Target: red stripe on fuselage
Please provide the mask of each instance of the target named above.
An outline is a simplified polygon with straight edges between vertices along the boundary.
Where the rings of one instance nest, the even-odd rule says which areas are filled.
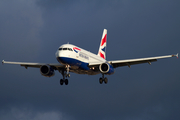
[[[102,47],[106,41],[107,37],[107,33],[102,40],[101,45]]]
[[[82,50],[76,47],[74,47],[72,48],[80,51]]]

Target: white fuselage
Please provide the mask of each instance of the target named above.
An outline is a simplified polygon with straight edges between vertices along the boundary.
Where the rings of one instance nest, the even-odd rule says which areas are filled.
[[[102,58],[97,55],[83,49],[71,44],[65,44],[61,46],[60,46],[56,53],[56,57],[59,62],[64,65],[69,65],[71,66],[70,71],[73,72],[80,74],[88,74],[92,75],[100,73],[100,72],[95,71],[92,69],[88,67],[89,63],[102,63],[106,62],[106,60]]]

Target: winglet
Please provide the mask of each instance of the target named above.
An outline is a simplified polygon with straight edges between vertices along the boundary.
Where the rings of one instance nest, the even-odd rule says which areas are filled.
[[[2,61],[2,65],[3,65],[4,61],[3,59]]]
[[[178,59],[178,53],[175,55],[172,55],[172,57],[174,57],[176,56]]]

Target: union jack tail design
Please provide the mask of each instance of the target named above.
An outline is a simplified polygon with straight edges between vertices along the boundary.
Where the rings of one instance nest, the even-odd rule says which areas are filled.
[[[107,29],[104,29],[102,37],[100,44],[99,51],[98,52],[98,56],[103,57],[101,58],[106,59],[106,50],[107,36]]]

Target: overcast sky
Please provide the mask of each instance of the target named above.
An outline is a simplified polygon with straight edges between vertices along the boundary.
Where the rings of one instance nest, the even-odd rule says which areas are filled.
[[[0,60],[18,61],[27,62],[56,63],[55,53],[59,46],[68,42],[95,53],[97,53],[104,27],[108,30],[107,51],[107,60],[115,60],[156,56],[180,53],[180,0],[135,0],[137,1],[129,0],[75,0],[15,0],[0,0]],[[109,81],[107,85],[104,84],[100,85],[99,80],[100,74],[94,76],[71,74],[68,86],[60,86],[59,81],[62,77],[57,70],[55,76],[48,78],[41,75],[39,69],[33,68],[26,69],[18,65],[11,65],[5,64],[0,66],[0,119],[3,120],[63,120],[127,120],[180,120],[180,59],[172,58],[158,60],[151,65],[147,64],[135,65],[130,68],[126,67],[122,67],[115,69],[115,75],[107,76]]]

